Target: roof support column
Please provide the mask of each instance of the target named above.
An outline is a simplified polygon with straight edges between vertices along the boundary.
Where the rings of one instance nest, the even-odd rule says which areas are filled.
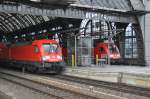
[[[139,17],[140,21],[139,20],[142,29],[144,41],[145,47],[145,57],[146,65],[150,65],[150,14],[146,14],[145,16]],[[150,6],[150,1],[146,0],[148,1],[145,0],[145,9],[148,11],[150,11],[150,7],[149,4]]]

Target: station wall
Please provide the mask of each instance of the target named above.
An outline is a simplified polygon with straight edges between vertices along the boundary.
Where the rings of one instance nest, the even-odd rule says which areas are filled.
[[[150,13],[147,14],[142,16],[141,16],[138,18],[139,20],[143,35],[144,42],[145,46],[144,44],[145,48],[145,57],[146,65],[150,65]],[[150,0],[143,0],[145,6],[145,10],[148,11],[150,11],[150,5],[149,7],[150,3]]]

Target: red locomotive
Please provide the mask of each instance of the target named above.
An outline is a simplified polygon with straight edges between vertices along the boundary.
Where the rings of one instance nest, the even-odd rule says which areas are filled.
[[[105,43],[101,42],[103,43],[98,43],[95,48],[94,51],[94,55],[96,59],[96,55],[98,55],[98,58],[101,59],[110,58],[111,63],[115,63],[118,62],[121,57],[120,53],[117,46],[113,43]]]
[[[60,73],[64,70],[64,66],[63,63],[61,47],[59,45],[57,41],[53,40],[48,40],[45,39],[41,40],[36,40],[30,43],[18,44],[11,45],[10,47],[5,46],[5,44],[1,43],[0,46],[0,59],[1,63],[7,64],[6,63],[12,64],[11,65],[11,66],[13,65],[21,67],[23,67],[23,66],[29,71],[47,72]]]
[[[98,56],[98,59],[108,59],[109,58],[111,63],[114,64],[115,63],[119,63],[121,58],[121,56],[118,48],[114,43],[110,43],[100,42],[99,44],[98,42],[92,50],[94,53],[93,54],[95,55],[93,55],[95,59],[94,62],[96,62],[96,56]],[[64,48],[62,48],[63,56],[67,58],[70,53],[67,51],[70,49],[66,48],[62,47]],[[73,52],[72,52],[71,55],[75,53]],[[78,51],[77,54],[78,56]],[[77,61],[79,60],[78,58]]]

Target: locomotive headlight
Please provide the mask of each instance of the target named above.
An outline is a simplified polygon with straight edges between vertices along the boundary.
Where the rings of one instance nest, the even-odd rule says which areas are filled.
[[[110,57],[114,57],[113,53],[112,55],[111,53]]]
[[[57,58],[61,60],[62,60],[62,56],[59,56],[58,54]]]
[[[45,56],[41,58],[43,59],[41,60],[45,61],[51,58],[49,57],[51,56]]]
[[[119,53],[118,55],[117,53],[117,57],[120,57]]]

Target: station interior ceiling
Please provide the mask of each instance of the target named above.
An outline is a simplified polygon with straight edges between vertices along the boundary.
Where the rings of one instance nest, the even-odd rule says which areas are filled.
[[[30,41],[37,39],[47,38],[50,39],[58,39],[63,46],[67,46],[67,38],[74,37],[74,35],[81,35],[85,37],[92,36],[88,34],[92,32],[92,35],[101,37],[101,32],[106,32],[106,39],[110,34],[114,35],[112,38],[121,51],[122,59],[122,63],[127,64],[132,64],[141,63],[141,65],[145,64],[144,55],[144,46],[143,42],[142,33],[136,17],[134,16],[142,15],[148,12],[144,10],[142,2],[139,0],[136,1],[141,3],[136,6],[133,0],[61,0],[57,4],[58,0],[50,0],[52,1],[46,0],[1,0],[0,3],[0,37],[1,41],[11,43]],[[131,26],[131,34],[127,35],[130,29],[126,30]],[[124,42],[129,41],[131,38],[132,44],[128,44],[131,42],[126,43]],[[130,45],[129,49],[125,50],[127,45]],[[130,48],[133,50],[129,53]],[[128,56],[131,52],[132,56]],[[122,30],[121,32],[118,30]]]

